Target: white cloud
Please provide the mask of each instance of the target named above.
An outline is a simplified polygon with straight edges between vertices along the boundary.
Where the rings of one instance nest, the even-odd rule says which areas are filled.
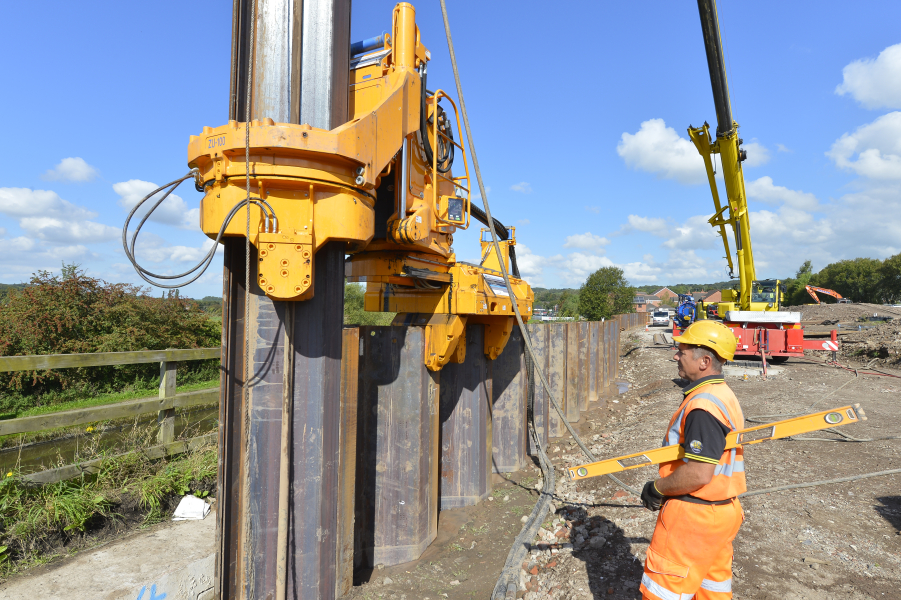
[[[653,217],[644,217],[629,214],[628,219],[628,223],[620,230],[625,232],[634,231],[639,231],[649,233],[660,236],[665,235],[669,231],[670,226],[665,219]]]
[[[62,199],[55,192],[47,190],[33,190],[25,188],[0,188],[0,213],[17,219],[20,228],[34,238],[55,244],[78,244],[110,241],[120,235],[120,230],[89,220],[98,214]]]
[[[40,177],[45,180],[53,181],[76,182],[87,182],[92,180],[99,174],[96,168],[90,165],[80,157],[70,157],[62,159],[54,168],[47,171]]]
[[[197,229],[199,225],[199,208],[189,208],[186,202],[179,196],[173,193],[154,211],[149,220],[162,224],[175,226],[184,229]],[[129,211],[145,196],[159,187],[153,183],[135,179],[113,184],[114,191],[120,196],[119,204]],[[159,193],[145,203],[136,216],[140,217],[163,193]]]
[[[582,234],[575,234],[566,237],[564,245],[565,248],[577,248],[597,252],[610,243],[607,238],[595,235],[589,232]]]
[[[600,212],[600,207],[594,206],[584,206],[585,210],[592,213],[599,214]]]
[[[747,158],[743,163],[743,167],[755,167],[760,166],[769,162],[770,158],[769,150],[764,146],[754,140],[742,145],[742,147],[747,151]]]
[[[563,257],[558,257],[554,260],[555,266],[559,269],[558,273],[567,284],[577,287],[584,283],[590,274],[603,267],[614,266],[614,262],[605,256],[600,256],[592,254],[584,254],[580,252],[575,252]]]
[[[771,177],[765,176],[746,184],[746,191],[749,198],[773,205],[783,203],[793,208],[804,210],[815,210],[819,209],[819,203],[814,194],[789,189],[785,187],[774,185]]]
[[[534,254],[527,246],[521,243],[516,243],[516,255],[517,263],[521,276],[532,286],[542,287],[544,285],[543,276],[543,269],[547,261],[545,257]]]
[[[777,143],[776,146],[778,152],[791,153],[794,151],[790,149],[784,145],[780,143]]]
[[[852,171],[864,177],[875,179],[894,180],[901,179],[901,112],[895,111],[882,116],[871,123],[860,127],[852,133],[845,133],[837,140],[826,154],[833,159],[839,168]]]
[[[674,179],[684,184],[700,184],[707,180],[703,160],[691,141],[678,135],[674,129],[666,126],[663,119],[650,119],[642,123],[639,131],[634,134],[623,133],[616,150],[629,167],[656,174],[660,178]]]
[[[73,221],[51,217],[26,217],[19,221],[20,227],[33,236],[39,239],[56,243],[72,243],[83,242],[92,243],[110,241],[120,237],[122,233],[119,229],[95,222],[83,220]]]
[[[38,215],[68,219],[87,219],[96,217],[97,213],[85,209],[60,198],[55,192],[47,190],[34,190],[26,188],[0,188],[0,213],[13,217],[27,217]]]
[[[883,108],[901,108],[901,43],[888,47],[881,52],[876,59],[869,58],[857,60],[844,67],[843,72],[843,82],[835,88],[835,93],[839,95],[849,94],[865,107],[870,109]]]
[[[136,258],[141,265],[146,262],[159,263],[169,263],[173,262],[188,263],[197,263],[207,254],[215,242],[208,238],[204,238],[200,246],[169,245],[164,239],[151,233],[142,233],[138,239],[135,250]],[[216,251],[221,253],[221,245]],[[171,270],[163,274],[172,274]],[[519,259],[519,253],[516,258]]]
[[[481,200],[482,198],[480,190],[476,183],[472,190],[471,200]],[[492,190],[491,186],[485,186],[485,190],[486,194],[490,194]]]
[[[522,193],[529,194],[533,191],[530,183],[526,182],[521,182],[511,186],[510,190],[516,191]]]
[[[525,226],[530,224],[530,220],[528,219],[521,219],[517,221],[517,225],[520,226]]]
[[[718,233],[719,229],[714,229],[707,220],[713,215],[697,215],[688,218],[685,222],[672,228],[660,237],[667,237],[662,246],[672,249],[703,249],[716,247],[722,243]]]

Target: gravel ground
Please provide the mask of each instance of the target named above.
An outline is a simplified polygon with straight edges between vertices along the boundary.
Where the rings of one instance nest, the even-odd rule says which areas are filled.
[[[808,600],[901,598],[901,494],[898,474],[850,482],[753,496],[742,501],[747,518],[735,541],[734,598]],[[520,573],[519,597],[572,599],[641,598],[637,587],[657,515],[642,508],[636,499],[604,477],[571,484],[563,476],[563,468],[585,462],[575,444],[566,438],[552,441],[548,454],[559,470],[555,511],[545,522]],[[440,513],[440,535],[419,561],[361,574],[350,598],[488,598],[516,533],[535,501],[541,473],[532,467],[505,477],[497,476],[492,499],[474,507]],[[840,430],[860,438],[901,436],[900,379],[860,374],[826,365],[826,353],[803,360],[789,359],[778,377],[729,380],[748,416],[814,411],[860,402],[870,419]],[[599,458],[610,458],[657,446],[670,416],[681,400],[671,348],[652,344],[653,332],[639,331],[624,337],[621,377],[633,383],[630,391],[588,411],[575,427]],[[900,439],[865,443],[781,440],[748,447],[745,455],[749,490],[835,478],[901,467],[898,454]],[[646,466],[621,474],[626,483],[638,489],[657,472]],[[809,436],[838,440],[833,433],[815,433]],[[883,367],[885,373],[901,376],[899,371]]]

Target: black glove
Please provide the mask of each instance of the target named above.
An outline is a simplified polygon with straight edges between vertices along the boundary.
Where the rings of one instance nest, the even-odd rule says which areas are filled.
[[[642,491],[641,500],[644,506],[651,511],[657,511],[661,508],[664,498],[664,497],[656,488],[655,481],[648,481],[645,485]]]

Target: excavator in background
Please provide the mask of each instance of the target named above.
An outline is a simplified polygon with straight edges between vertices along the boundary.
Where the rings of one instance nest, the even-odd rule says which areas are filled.
[[[817,304],[822,303],[816,293],[822,293],[834,297],[840,302],[845,299],[837,292],[833,290],[816,286],[806,285],[805,288]],[[848,303],[847,299],[844,303]]]
[[[716,304],[716,313],[737,336],[737,357],[769,357],[777,363],[793,356],[802,358],[804,349],[823,350],[837,350],[837,334],[833,330],[830,342],[804,340],[800,312],[781,311],[785,288],[779,280],[757,280],[750,233],[750,221],[742,165],[748,156],[739,133],[740,125],[733,120],[715,0],[698,0],[698,5],[717,118],[715,137],[706,121],[702,127],[688,127],[688,134],[703,159],[716,211],[708,221],[718,232],[723,241],[731,279],[737,266],[739,278],[737,289],[722,290],[722,300]],[[719,154],[727,202],[721,201],[715,177],[714,158]],[[707,306],[700,301],[690,320],[707,318]],[[689,323],[687,318],[674,322],[674,335],[678,335]],[[727,227],[731,228],[735,244],[736,261],[732,256]]]

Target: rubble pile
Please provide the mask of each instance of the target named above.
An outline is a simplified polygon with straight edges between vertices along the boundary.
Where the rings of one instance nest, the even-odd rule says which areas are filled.
[[[874,365],[896,365],[901,364],[901,320],[894,320],[871,325],[861,325],[859,331],[852,331],[842,334],[841,339],[842,343],[841,352],[842,357],[848,360]]]

